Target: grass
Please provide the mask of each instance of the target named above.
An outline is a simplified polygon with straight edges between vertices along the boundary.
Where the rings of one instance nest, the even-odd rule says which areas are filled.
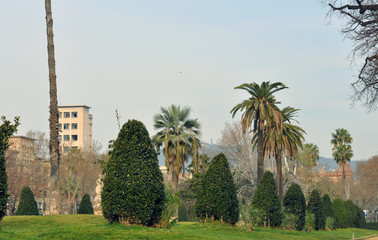
[[[0,239],[92,239],[194,239],[276,239],[274,240],[287,239],[352,239],[352,233],[355,238],[374,235],[378,237],[378,231],[362,229],[345,229],[334,231],[301,232],[295,231],[287,231],[278,229],[258,228],[252,232],[227,225],[216,223],[202,224],[190,222],[184,222],[176,224],[172,229],[149,228],[140,226],[126,226],[119,224],[108,224],[106,220],[101,216],[87,215],[57,215],[55,216],[19,216],[5,217],[1,223],[3,228],[0,232]]]

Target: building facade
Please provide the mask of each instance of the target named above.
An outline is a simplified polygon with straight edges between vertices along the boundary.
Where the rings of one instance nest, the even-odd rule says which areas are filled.
[[[71,105],[69,106],[58,106],[59,114],[59,139],[62,153],[67,153],[72,148],[77,148],[83,151],[87,151],[91,149],[92,145],[92,121],[93,117],[89,112],[90,107],[83,105]]]

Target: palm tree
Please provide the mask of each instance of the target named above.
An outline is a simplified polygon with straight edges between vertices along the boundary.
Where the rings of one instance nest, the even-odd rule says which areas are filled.
[[[343,183],[345,192],[344,192],[346,197],[347,195],[346,183],[345,170],[346,162],[351,160],[353,156],[353,152],[351,146],[348,144],[351,144],[353,140],[351,136],[347,130],[342,128],[338,128],[340,129],[336,129],[336,133],[332,133],[331,145],[332,143],[333,145],[333,149],[332,147],[333,154],[332,154],[335,160],[338,164],[340,166],[343,168]]]
[[[60,212],[58,204],[59,204],[58,184],[59,182],[59,168],[60,154],[59,150],[58,129],[58,116],[59,118],[57,95],[56,73],[55,70],[55,55],[54,51],[53,30],[53,23],[51,5],[51,0],[45,0],[46,22],[47,41],[48,57],[49,79],[50,91],[50,116],[49,120],[50,130],[50,141],[49,145],[50,161],[51,168],[50,179],[50,214],[59,214]]]
[[[276,104],[280,104],[276,100],[273,94],[276,92],[286,88],[286,86],[280,82],[271,83],[269,82],[264,82],[260,85],[256,83],[244,84],[234,88],[245,90],[252,96],[249,99],[245,100],[234,107],[231,111],[233,118],[238,111],[242,112],[241,122],[244,133],[253,125],[253,130],[254,134],[257,134],[257,149],[258,153],[257,172],[257,185],[260,180],[264,172],[264,128],[268,129],[274,126],[281,130],[282,128],[282,116],[280,111]]]
[[[159,152],[160,147],[164,145],[165,163],[169,174],[171,174],[172,180],[172,186],[175,191],[177,188],[179,174],[184,171],[184,163],[188,160],[189,156],[193,156],[193,160],[197,170],[198,170],[199,159],[200,139],[200,125],[197,119],[189,119],[190,107],[184,107],[182,110],[180,106],[171,105],[170,107],[166,108],[161,107],[161,113],[154,115],[154,128],[159,131],[152,138],[153,143]]]
[[[295,158],[298,152],[298,148],[302,148],[302,143],[304,140],[303,134],[305,134],[304,130],[298,126],[291,124],[292,120],[297,122],[294,118],[299,110],[291,107],[285,107],[281,112],[283,118],[282,129],[280,129],[275,125],[272,127],[265,130],[266,131],[264,143],[265,157],[272,156],[276,157],[277,179],[278,184],[277,184],[280,201],[282,202],[283,198],[283,190],[282,167],[282,155],[288,156],[290,158]],[[257,140],[254,136],[253,140],[253,144],[256,145]]]

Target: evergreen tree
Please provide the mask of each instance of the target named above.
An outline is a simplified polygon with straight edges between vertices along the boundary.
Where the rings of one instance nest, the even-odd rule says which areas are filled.
[[[205,216],[209,216],[214,220],[219,220],[234,224],[238,221],[239,213],[238,201],[236,194],[236,189],[230,169],[228,161],[226,157],[223,153],[221,153],[214,157],[207,171],[203,177],[200,188],[201,188],[200,192],[197,195],[198,204],[196,206],[196,211],[199,217],[203,219]]]
[[[17,210],[16,209],[15,215],[39,215],[38,207],[33,193],[29,187],[28,186],[24,186],[21,193],[20,199]]]
[[[332,201],[331,200],[327,194],[325,194],[322,198],[322,200],[323,214],[325,218],[330,217],[334,218],[334,210],[332,205]]]
[[[335,199],[334,199],[332,204],[333,206],[335,218],[337,226],[337,228],[345,228],[346,226],[346,218],[347,218],[346,214],[346,210],[344,202],[341,199],[337,198]]]
[[[358,207],[357,208],[357,225],[356,227],[360,228],[364,228],[366,225],[366,221],[364,213],[362,209]]]
[[[356,227],[356,225],[358,225],[357,211],[357,207],[353,202],[353,201],[349,199],[344,202],[346,211],[346,217],[347,223],[346,221],[347,227]]]
[[[84,194],[80,203],[79,208],[77,214],[94,214],[93,206],[92,205],[92,201],[91,203],[89,194]]]
[[[321,230],[325,228],[325,218],[323,214],[322,202],[318,191],[317,190],[313,190],[310,196],[309,202],[308,203],[307,208],[309,211],[309,212],[314,214],[315,220],[314,225],[315,223],[315,230]]]
[[[158,165],[157,155],[153,147],[147,130],[141,121],[134,120],[130,120],[124,124],[113,144],[113,149],[108,162],[105,167],[104,185],[102,191],[102,205],[104,217],[110,222],[122,222],[128,224],[139,224],[147,226],[151,226],[159,222],[164,207],[165,195],[163,181],[163,177]]]
[[[3,116],[2,115],[1,120],[3,122],[0,126],[0,223],[2,219],[6,214],[8,197],[8,189],[6,169],[5,152],[7,149],[9,145],[9,139],[17,130],[18,125],[19,127],[19,117],[15,117],[15,123],[13,124],[9,121]],[[1,226],[0,224],[0,228],[1,230]]]
[[[305,224],[306,208],[306,203],[305,198],[301,189],[299,185],[294,183],[290,186],[283,199],[283,203],[286,212],[294,215],[298,217],[295,228],[298,230],[302,230]]]
[[[269,225],[273,226],[277,226],[281,224],[281,217],[282,219],[281,211],[281,207],[277,191],[277,189],[273,174],[270,171],[266,171],[263,175],[257,187],[257,189],[252,201],[252,209],[256,209],[264,211],[266,215]]]

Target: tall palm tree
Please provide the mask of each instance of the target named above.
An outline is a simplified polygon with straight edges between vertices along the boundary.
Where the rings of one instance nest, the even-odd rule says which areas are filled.
[[[193,156],[193,161],[197,167],[199,160],[199,151],[201,142],[200,139],[200,125],[197,119],[189,119],[190,107],[183,107],[183,109],[179,106],[171,105],[170,107],[166,108],[161,107],[161,113],[154,115],[154,129],[160,130],[151,138],[158,151],[161,146],[164,146],[165,160],[165,164],[170,175],[171,173],[172,181],[172,186],[175,191],[177,188],[179,174],[184,171],[184,163],[188,160],[189,156]]]
[[[58,110],[57,91],[56,77],[55,66],[55,55],[54,51],[53,30],[53,23],[51,5],[51,0],[45,0],[46,22],[47,41],[48,57],[49,80],[50,90],[50,116],[49,120],[50,130],[50,141],[49,145],[50,161],[51,168],[50,179],[50,214],[59,214],[60,212],[58,204],[59,204],[58,184],[59,182],[59,166],[60,156],[58,134],[58,120],[59,114]]]
[[[292,121],[298,122],[294,118],[299,110],[291,107],[285,107],[281,112],[283,119],[282,127],[281,129],[274,125],[270,128],[268,128],[264,131],[266,132],[264,142],[265,157],[274,156],[276,160],[277,176],[277,186],[280,200],[282,203],[283,197],[283,190],[282,167],[282,155],[288,156],[290,158],[295,158],[298,153],[298,149],[302,147],[302,143],[304,139],[303,135],[306,134],[304,130],[298,126],[292,124]],[[255,136],[252,140],[254,145],[256,145],[257,140]]]
[[[353,139],[350,134],[346,129],[340,128],[335,130],[336,132],[332,134],[331,144],[333,144],[333,149],[332,147],[333,154],[332,154],[335,160],[338,164],[340,166],[344,169],[342,174],[343,178],[343,183],[345,196],[347,196],[346,182],[345,169],[347,160],[348,161],[350,161],[353,156],[353,152],[351,147],[350,144],[352,143]]]
[[[238,111],[242,112],[241,122],[244,133],[254,125],[252,130],[257,136],[257,150],[258,154],[257,171],[257,183],[259,182],[264,172],[264,128],[268,129],[275,125],[278,129],[282,129],[282,116],[280,111],[276,104],[280,104],[276,100],[273,94],[278,91],[287,88],[285,85],[280,82],[271,83],[269,82],[264,82],[260,85],[256,83],[244,84],[234,88],[237,89],[241,89],[246,91],[251,95],[249,99],[245,100],[234,107],[231,111],[233,118]]]

